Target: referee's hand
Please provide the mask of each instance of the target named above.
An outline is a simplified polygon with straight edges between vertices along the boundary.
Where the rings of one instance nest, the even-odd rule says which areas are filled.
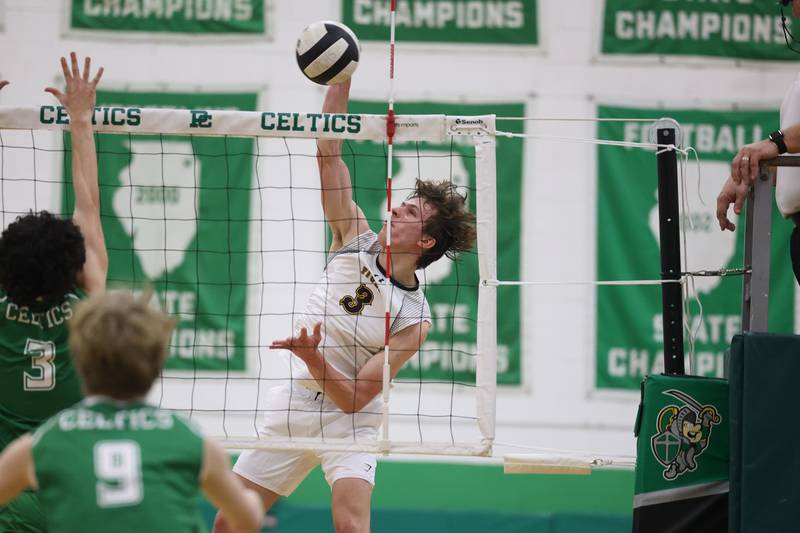
[[[743,207],[744,201],[749,191],[749,185],[744,183],[737,185],[731,176],[725,183],[717,198],[717,209],[716,214],[718,222],[722,231],[726,230],[733,231],[737,228],[735,225],[728,217],[729,206],[733,205],[734,214],[740,215]]]
[[[780,154],[777,145],[769,140],[764,140],[747,145],[741,148],[732,161],[731,166],[731,178],[734,184],[739,185],[743,183],[749,185],[753,184],[759,173],[759,165],[761,161],[774,158]]]

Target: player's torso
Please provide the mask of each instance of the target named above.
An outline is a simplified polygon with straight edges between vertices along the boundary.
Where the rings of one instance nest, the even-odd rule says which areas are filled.
[[[339,254],[332,259],[325,270],[318,285],[309,299],[307,310],[307,320],[312,318],[323,323],[324,336],[321,345],[323,349],[334,352],[341,349],[347,352],[360,355],[357,366],[361,366],[365,361],[360,359],[375,353],[383,347],[385,336],[385,305],[384,292],[385,278],[376,265],[376,255],[364,252]]]
[[[34,462],[42,506],[47,509],[50,533],[93,532],[193,532],[198,522],[198,504],[199,478],[203,454],[202,438],[175,415],[141,404],[121,407],[109,401],[93,404],[88,400],[73,408],[65,410],[46,423],[35,435]]]
[[[69,354],[68,337],[68,322],[74,314],[74,307],[84,294],[76,292],[70,293],[59,303],[33,308],[12,303],[0,290],[0,430],[0,440],[6,440],[33,429],[48,417],[80,400],[80,385]],[[2,446],[8,442],[0,442]]]
[[[311,328],[315,322],[323,322],[323,338],[320,344],[320,349],[328,362],[348,377],[353,377],[367,361],[384,347],[386,336],[386,298],[391,300],[390,315],[391,335],[398,331],[397,325],[410,318],[409,313],[418,308],[420,315],[427,313],[424,297],[418,288],[403,288],[395,283],[386,283],[385,272],[378,261],[379,248],[372,233],[372,239],[355,251],[344,251],[333,255],[309,300],[301,323]]]

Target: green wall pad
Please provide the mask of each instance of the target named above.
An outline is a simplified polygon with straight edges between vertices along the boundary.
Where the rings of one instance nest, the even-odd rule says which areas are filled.
[[[637,459],[633,524],[635,533],[667,532],[676,533],[726,533],[728,520],[729,458],[728,380],[683,376],[651,375],[642,383],[642,399],[636,424],[637,446]]]
[[[797,380],[800,375],[800,336],[752,333],[734,337],[731,350],[730,378],[731,382],[731,453],[730,532],[781,532],[798,531],[800,515],[800,428],[794,420],[794,408],[800,405],[800,387]]]

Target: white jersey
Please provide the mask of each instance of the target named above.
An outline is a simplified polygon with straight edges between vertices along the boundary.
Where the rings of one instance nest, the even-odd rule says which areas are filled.
[[[327,362],[344,376],[353,379],[365,363],[377,353],[383,351],[385,336],[385,297],[391,298],[390,317],[390,334],[393,335],[408,327],[424,321],[431,322],[431,311],[418,282],[412,287],[405,287],[393,279],[389,285],[385,283],[385,272],[378,262],[381,246],[374,231],[367,231],[345,244],[331,255],[321,277],[309,299],[305,311],[295,325],[296,333],[303,325],[311,332],[315,323],[322,322],[322,339],[318,348]],[[312,376],[303,362],[293,356],[292,377],[308,388],[321,391],[321,387]]]
[[[776,203],[783,216],[787,217],[800,211],[800,167],[779,167],[777,171],[776,190]],[[782,103],[780,113],[780,127],[784,129],[800,123],[800,75],[798,75],[787,90]]]

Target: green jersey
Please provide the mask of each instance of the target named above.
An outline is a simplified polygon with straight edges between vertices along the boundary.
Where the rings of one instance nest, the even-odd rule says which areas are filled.
[[[74,306],[87,295],[81,291],[75,290],[67,294],[61,302],[37,307],[20,306],[9,300],[5,292],[0,289],[0,451],[19,435],[33,430],[51,416],[81,399],[80,384],[69,353],[68,338],[68,322],[74,314]]]
[[[89,533],[113,531],[117,533],[188,533],[196,531],[199,523],[199,499],[200,473],[203,460],[203,439],[190,424],[177,415],[139,402],[124,403],[101,397],[93,396],[51,418],[36,431],[33,442],[33,457],[41,505],[46,512],[49,533]]]

